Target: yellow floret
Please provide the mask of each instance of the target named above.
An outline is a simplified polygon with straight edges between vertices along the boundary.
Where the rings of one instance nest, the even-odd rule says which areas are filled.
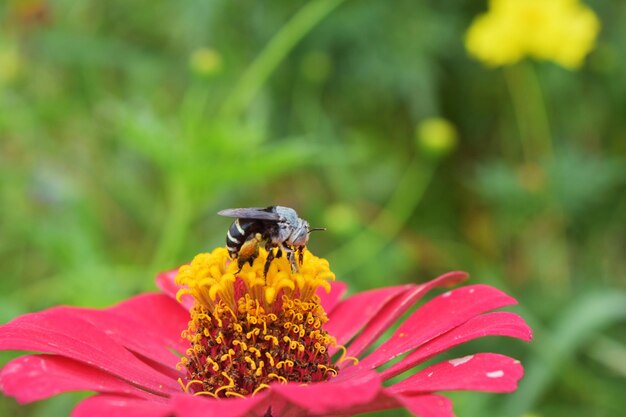
[[[176,278],[176,283],[184,287],[178,293],[179,298],[184,294],[191,294],[199,304],[212,311],[218,300],[234,311],[238,308],[236,297],[236,283],[238,279],[244,286],[243,291],[250,295],[251,302],[258,302],[265,312],[276,300],[279,293],[290,298],[296,298],[302,301],[307,301],[314,297],[318,288],[322,287],[328,292],[330,288],[329,281],[335,281],[335,275],[330,270],[327,260],[312,255],[308,250],[304,251],[303,262],[298,272],[292,272],[291,265],[286,257],[276,258],[272,261],[266,277],[263,276],[265,263],[267,256],[267,251],[260,249],[259,254],[251,266],[246,264],[241,271],[237,274],[238,267],[237,262],[232,261],[226,248],[218,248],[209,253],[198,254],[190,264],[181,267]]]

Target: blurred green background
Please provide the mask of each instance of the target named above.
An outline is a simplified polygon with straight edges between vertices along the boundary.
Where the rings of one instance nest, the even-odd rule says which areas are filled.
[[[580,71],[570,71],[548,62],[525,61],[510,67],[489,70],[466,54],[464,32],[487,2],[385,0],[251,1],[2,0],[0,10],[0,322],[55,305],[106,306],[143,291],[156,289],[152,277],[224,242],[229,221],[214,214],[221,208],[282,204],[293,207],[314,226],[327,226],[329,231],[311,236],[310,249],[328,259],[340,279],[350,282],[351,292],[406,282],[422,282],[451,269],[470,271],[474,283],[490,283],[520,299],[518,310],[536,330],[533,344],[493,338],[456,349],[453,355],[482,350],[507,353],[523,360],[527,373],[517,393],[505,396],[473,393],[453,393],[457,416],[617,416],[626,408],[626,46],[626,1],[587,1],[603,23],[597,44]],[[13,399],[0,398],[0,415],[41,416],[67,415],[78,396],[68,394],[37,404],[18,406]],[[2,352],[2,364],[13,355]]]

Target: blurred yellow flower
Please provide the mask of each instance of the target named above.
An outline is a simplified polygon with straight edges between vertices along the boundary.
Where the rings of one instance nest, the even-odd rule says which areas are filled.
[[[416,128],[416,136],[417,144],[426,155],[433,157],[440,157],[449,154],[456,146],[458,140],[458,136],[456,128],[451,122],[444,118],[436,117],[432,117],[424,120],[419,123]]]
[[[499,66],[513,64],[528,56],[539,59],[551,60],[569,69],[578,68],[593,47],[600,27],[600,22],[592,10],[577,0],[491,0],[488,12],[477,17],[472,23],[467,32],[465,42],[469,53],[489,66]]]
[[[190,66],[193,72],[199,75],[206,76],[210,76],[220,72],[222,65],[222,57],[220,53],[214,49],[203,47],[193,52],[190,57]]]

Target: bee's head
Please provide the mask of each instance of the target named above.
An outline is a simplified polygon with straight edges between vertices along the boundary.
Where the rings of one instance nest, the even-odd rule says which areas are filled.
[[[324,228],[311,228],[309,224],[306,220],[299,219],[298,226],[291,235],[292,239],[292,243],[294,247],[298,248],[302,248],[306,246],[308,242],[309,238],[309,234],[313,231],[327,230]]]
[[[308,242],[309,236],[309,224],[306,220],[298,219],[297,225],[291,234],[290,238],[292,246],[297,248],[301,248],[305,247]]]

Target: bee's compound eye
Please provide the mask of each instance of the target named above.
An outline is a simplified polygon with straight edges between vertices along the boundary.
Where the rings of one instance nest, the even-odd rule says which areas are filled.
[[[309,235],[308,228],[303,230],[299,237],[300,245],[303,246],[307,244],[309,237]]]

